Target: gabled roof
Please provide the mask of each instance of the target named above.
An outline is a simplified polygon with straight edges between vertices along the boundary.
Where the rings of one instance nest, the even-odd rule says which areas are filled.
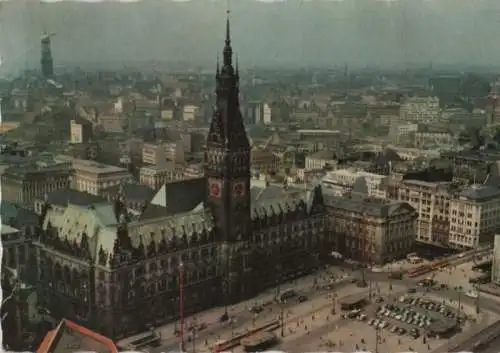
[[[188,212],[192,210],[202,202],[204,202],[206,186],[206,179],[203,177],[199,178],[187,179],[177,181],[169,182],[165,184],[160,188],[142,214],[141,219],[155,218],[180,213]]]
[[[87,206],[68,205],[63,214],[49,209],[44,220],[43,229],[46,230],[50,227],[57,229],[59,237],[63,240],[67,239],[71,243],[81,244],[85,234],[89,245],[90,256],[96,264],[98,261],[98,255],[101,248],[110,255],[113,253],[114,242],[117,234],[118,221],[112,204],[105,203],[101,203]]]
[[[47,334],[37,350],[37,353],[71,353],[77,351],[90,351],[100,353],[118,353],[117,348],[111,339],[90,330],[67,319],[62,319],[57,328],[51,331]]]
[[[312,188],[304,189],[289,187],[274,184],[267,185],[265,181],[257,180],[252,180],[250,189],[251,193],[252,204],[251,219],[258,219],[262,217],[269,216],[281,212],[286,213],[289,211],[302,208],[306,212],[310,212],[315,203],[323,203],[321,188],[318,184]]]

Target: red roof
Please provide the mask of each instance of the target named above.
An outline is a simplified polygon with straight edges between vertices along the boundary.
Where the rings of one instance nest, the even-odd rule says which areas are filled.
[[[100,353],[119,353],[113,341],[106,337],[88,329],[71,321],[63,318],[57,328],[47,333],[44,339],[38,348],[36,353],[52,353],[82,351],[92,351]]]

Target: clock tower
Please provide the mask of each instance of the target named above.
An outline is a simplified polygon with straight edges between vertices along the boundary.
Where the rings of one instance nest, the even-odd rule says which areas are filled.
[[[231,44],[229,15],[226,22],[226,36],[223,57],[222,68],[217,61],[216,80],[216,101],[207,139],[205,157],[205,172],[207,187],[206,204],[213,212],[215,218],[218,235],[221,241],[229,243],[246,240],[251,231],[250,223],[251,219],[250,202],[250,157],[251,149],[240,110],[239,99],[239,76],[237,64],[233,67],[232,58],[233,54]]]

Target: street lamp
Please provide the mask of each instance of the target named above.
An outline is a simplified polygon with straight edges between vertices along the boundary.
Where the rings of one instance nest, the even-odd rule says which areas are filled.
[[[458,294],[458,311],[457,322],[460,322],[461,312],[461,302],[462,286],[458,286],[454,288],[457,290]]]
[[[226,255],[225,262],[225,271],[223,283],[224,289],[223,287],[224,293],[224,313],[221,318],[221,321],[227,321],[229,318],[228,310],[229,294],[229,274],[230,264],[229,255],[230,255],[229,251],[229,247],[227,244],[225,254]]]
[[[475,289],[476,289],[476,295],[477,295],[475,303],[476,314],[479,315],[480,311],[480,302],[479,298],[480,294],[480,283],[478,283]]]
[[[180,333],[180,351],[184,353],[184,264],[181,262],[179,266],[180,280]]]
[[[281,328],[281,337],[284,337],[284,307],[280,297],[281,291],[282,270],[282,268],[281,264],[277,264],[276,266],[277,274],[277,293],[276,297],[278,301],[278,303],[280,307],[279,319]]]
[[[197,352],[196,351],[196,342],[197,328],[196,324],[195,324],[192,329],[192,343],[193,353]]]

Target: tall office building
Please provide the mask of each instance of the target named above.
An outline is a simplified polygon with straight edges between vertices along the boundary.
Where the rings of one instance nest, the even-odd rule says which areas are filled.
[[[54,34],[43,33],[41,39],[41,70],[44,78],[51,78],[53,75],[53,60],[51,50],[51,38]]]

